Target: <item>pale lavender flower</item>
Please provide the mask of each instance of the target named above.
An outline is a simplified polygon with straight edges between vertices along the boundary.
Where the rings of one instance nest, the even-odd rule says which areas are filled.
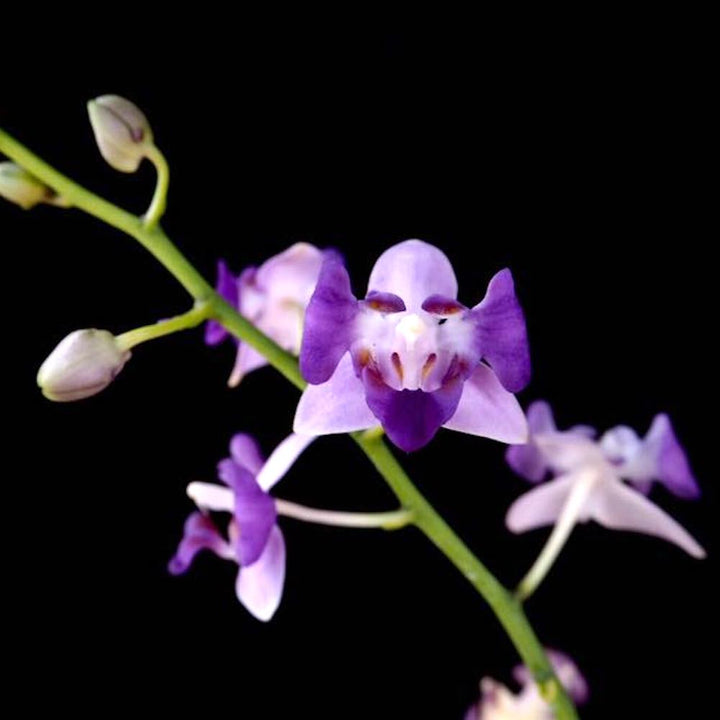
[[[237,278],[231,273],[224,261],[218,261],[217,292],[252,323],[287,351],[296,356],[300,353],[304,314],[316,285],[323,259],[323,252],[314,246],[306,243],[297,243],[281,253],[272,257],[258,267],[247,267]],[[235,365],[228,383],[232,386],[237,385],[246,374],[267,364],[266,359],[247,343],[237,341],[238,349]],[[218,322],[210,321],[206,327],[205,342],[210,345],[216,345],[229,336],[227,332]]]
[[[188,485],[188,494],[202,511],[190,514],[185,524],[183,537],[168,567],[172,575],[186,572],[198,551],[206,549],[239,565],[235,588],[238,600],[259,620],[269,621],[279,606],[284,585],[286,552],[283,534],[276,522],[277,516],[274,499],[267,493],[285,474],[313,438],[292,434],[281,443],[265,462],[255,440],[247,434],[237,434],[231,441],[231,456],[218,464],[218,475],[223,485],[195,482]],[[210,511],[231,513],[225,536],[209,515]]]
[[[483,678],[480,684],[481,694],[480,700],[467,711],[464,720],[554,720],[555,715],[551,707],[542,697],[528,669],[524,666],[517,666],[513,674],[516,681],[521,685],[521,690],[516,694],[512,692],[504,685],[490,678]],[[557,677],[576,704],[585,704],[589,696],[588,684],[573,661],[566,654],[550,649],[547,653]]]
[[[525,442],[527,423],[514,395],[529,382],[530,366],[524,315],[516,297],[510,270],[504,269],[492,277],[484,300],[471,309],[457,302],[457,280],[448,258],[438,248],[418,240],[409,240],[393,246],[380,256],[371,273],[366,298],[358,301],[352,293],[348,274],[338,254],[327,252],[318,283],[307,310],[300,359],[302,376],[311,384],[303,394],[296,413],[295,430],[304,434],[318,435],[347,432],[382,426],[392,441],[406,451],[416,450],[431,440],[440,426],[509,443]]]
[[[516,472],[532,482],[539,482],[549,473],[555,478],[538,486],[516,500],[507,513],[506,522],[509,530],[518,533],[562,521],[569,527],[576,522],[595,521],[609,528],[639,532],[662,538],[677,545],[693,556],[702,558],[706,553],[684,528],[646,497],[653,482],[658,482],[681,498],[698,498],[700,491],[682,447],[679,443],[667,415],[660,414],[655,417],[649,431],[643,439],[627,426],[618,426],[608,431],[597,441],[593,428],[578,426],[566,431],[557,431],[549,405],[537,401],[527,410],[531,436],[528,445],[508,448],[507,461]]]

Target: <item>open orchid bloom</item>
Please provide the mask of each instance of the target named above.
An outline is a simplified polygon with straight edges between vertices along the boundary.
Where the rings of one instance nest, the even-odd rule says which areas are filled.
[[[517,300],[510,270],[502,270],[491,279],[485,298],[471,309],[457,301],[457,280],[448,258],[438,248],[418,240],[409,240],[393,246],[381,255],[370,274],[368,292],[363,300],[357,300],[351,290],[349,276],[339,255],[327,251],[316,289],[307,308],[300,358],[302,376],[311,384],[303,394],[296,413],[295,431],[305,434],[318,435],[348,432],[382,426],[390,439],[403,450],[413,451],[427,444],[441,426],[514,444],[526,441],[527,424],[514,394],[527,384],[531,372],[524,315]]]
[[[323,259],[323,252],[308,243],[297,243],[281,253],[270,258],[258,268],[253,267],[247,268],[236,278],[230,271],[224,261],[218,262],[217,292],[229,303],[250,321],[287,351],[297,356],[300,352],[304,313],[316,285]],[[236,386],[246,374],[267,364],[265,358],[247,343],[237,341],[238,349],[235,365],[229,380],[229,385]],[[217,321],[209,321],[206,327],[205,342],[210,345],[216,345],[230,335]]]
[[[518,666],[514,672],[514,678],[521,685],[521,689],[516,695],[500,683],[490,678],[483,678],[480,685],[481,695],[479,702],[471,707],[466,713],[465,720],[553,720],[555,716],[550,706],[542,697],[530,673],[525,666]],[[573,661],[566,654],[549,649],[548,655],[558,678],[576,704],[586,703],[589,695],[587,683]]]
[[[218,464],[218,475],[223,485],[195,482],[188,485],[188,494],[200,509],[189,516],[185,524],[183,537],[168,567],[172,574],[185,573],[200,550],[208,549],[220,557],[237,563],[239,567],[235,589],[239,601],[259,620],[269,621],[276,611],[282,595],[285,573],[285,545],[283,535],[276,522],[277,514],[274,501],[268,492],[285,474],[312,439],[294,434],[285,439],[265,462],[254,439],[248,435],[238,433],[231,441],[231,456]],[[209,511],[231,513],[226,536],[218,529]]]
[[[516,472],[532,482],[539,482],[550,472],[555,478],[540,485],[519,498],[509,509],[505,522],[510,530],[517,533],[560,522],[570,527],[576,522],[592,520],[612,529],[628,530],[660,537],[679,546],[694,557],[703,558],[705,553],[698,543],[674,520],[646,497],[653,482],[658,482],[681,498],[697,498],[700,492],[684,452],[677,439],[667,415],[660,414],[655,417],[646,436],[642,439],[630,428],[621,425],[608,431],[597,441],[591,428],[580,426],[564,431],[557,431],[550,408],[545,402],[535,402],[528,409],[530,440],[527,445],[508,448],[507,461]]]

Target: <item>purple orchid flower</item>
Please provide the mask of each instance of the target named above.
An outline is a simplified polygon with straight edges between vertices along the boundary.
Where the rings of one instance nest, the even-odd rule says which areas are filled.
[[[219,261],[216,291],[250,321],[287,351],[297,356],[300,352],[304,313],[317,282],[323,259],[323,252],[312,245],[305,243],[297,243],[281,253],[270,258],[258,268],[245,268],[237,278],[231,273],[224,261]],[[265,358],[248,344],[237,341],[238,349],[235,365],[228,382],[229,386],[236,386],[246,374],[267,364]],[[230,335],[217,321],[209,321],[206,326],[205,341],[209,346],[219,344]]]
[[[299,365],[304,378],[311,384],[302,395],[295,418],[295,432],[312,435],[348,432],[382,426],[390,439],[403,450],[413,451],[427,444],[441,427],[513,443],[526,441],[527,423],[514,395],[529,382],[530,364],[524,315],[516,297],[510,270],[502,270],[491,279],[485,299],[470,310],[457,301],[457,280],[448,258],[438,248],[418,240],[407,240],[388,249],[380,257],[371,272],[366,299],[358,301],[352,293],[348,274],[338,254],[327,251],[315,292],[307,308]]]
[[[516,682],[522,686],[518,694],[512,693],[506,686],[490,678],[483,678],[480,685],[481,691],[481,699],[466,712],[465,720],[552,720],[555,716],[550,706],[542,697],[528,669],[524,666],[517,666],[513,673]],[[588,701],[589,693],[587,682],[571,658],[557,650],[548,650],[547,653],[557,677],[576,704],[583,704]]]
[[[511,467],[521,476],[537,484],[550,472],[554,478],[523,495],[510,507],[506,519],[507,526],[513,532],[518,533],[562,521],[569,529],[576,521],[585,522],[591,519],[609,528],[634,531],[659,537],[677,545],[694,557],[702,558],[706,553],[684,528],[646,497],[653,482],[658,482],[681,498],[698,498],[700,491],[683,449],[678,441],[667,414],[658,414],[643,440],[630,428],[621,425],[608,431],[596,442],[593,428],[579,425],[564,432],[557,430],[549,404],[535,401],[527,412],[531,436],[528,444],[509,448],[506,458]]]
[[[275,502],[268,492],[285,474],[313,438],[292,434],[281,443],[265,462],[257,444],[251,436],[243,434],[233,436],[230,447],[231,456],[218,464],[218,477],[226,486],[197,482],[188,485],[188,494],[202,511],[192,513],[185,522],[184,533],[176,553],[169,562],[168,571],[175,575],[186,572],[199,550],[208,549],[220,557],[234,562],[240,565],[235,587],[238,600],[259,620],[269,621],[279,606],[284,583],[286,555],[284,537],[277,523]],[[226,512],[232,515],[225,537],[208,514],[209,511]]]

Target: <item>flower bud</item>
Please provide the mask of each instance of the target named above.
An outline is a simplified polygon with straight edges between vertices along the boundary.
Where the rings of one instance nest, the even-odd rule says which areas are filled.
[[[130,357],[130,352],[122,348],[112,334],[106,330],[85,329],[74,331],[62,340],[40,367],[37,377],[37,382],[43,393],[50,400],[61,402],[79,400],[99,393],[112,382]]]
[[[103,95],[88,103],[88,112],[97,143],[103,157],[113,168],[122,172],[131,173],[137,170],[147,150],[153,143],[152,131],[146,117],[136,105],[121,97],[114,95]]]
[[[54,195],[49,188],[32,175],[14,163],[10,162],[0,162],[0,196],[18,205],[26,210],[48,199]]]

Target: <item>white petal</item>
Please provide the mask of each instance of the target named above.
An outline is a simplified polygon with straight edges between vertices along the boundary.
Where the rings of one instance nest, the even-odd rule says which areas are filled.
[[[510,506],[505,519],[506,525],[511,532],[520,533],[533,529],[554,524],[559,518],[574,483],[579,478],[575,475],[565,475],[537,486],[521,496]]]
[[[494,372],[486,365],[479,365],[466,383],[456,412],[444,426],[449,429],[493,439],[512,444],[524,444],[528,438],[528,428],[525,416],[515,396],[503,388]]]
[[[675,544],[694,557],[703,558],[707,555],[704,550],[681,525],[642,494],[619,481],[607,480],[598,485],[588,501],[588,510],[596,521],[609,528],[639,532],[661,538]]]
[[[234,497],[231,489],[220,485],[201,482],[192,482],[188,486],[186,491],[188,495],[198,507],[204,510],[228,512],[232,513],[234,510]]]
[[[281,531],[278,526],[273,526],[268,542],[259,559],[250,566],[241,568],[238,574],[236,582],[236,594],[239,600],[253,616],[262,621],[266,622],[270,620],[278,608],[282,595],[285,575],[286,552],[284,539]]]
[[[279,444],[271,454],[258,474],[256,479],[260,487],[267,492],[284,476],[299,456],[315,438],[315,436],[301,435],[293,432]]]
[[[350,432],[379,426],[379,422],[370,410],[365,399],[365,391],[361,381],[355,375],[350,355],[346,354],[339,363],[335,371],[328,381],[319,385],[309,385],[301,397],[296,412],[293,429],[297,434],[314,436]]]

